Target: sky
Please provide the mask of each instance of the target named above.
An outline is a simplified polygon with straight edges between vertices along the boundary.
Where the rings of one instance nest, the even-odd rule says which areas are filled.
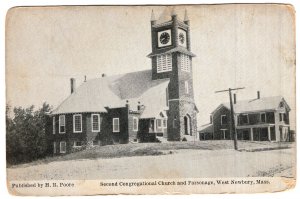
[[[152,8],[157,18],[165,8],[160,6],[135,6],[97,7],[93,6],[81,7],[60,7],[20,7],[9,10],[6,20],[6,75],[7,103],[13,106],[27,106],[32,105],[41,106],[44,101],[56,107],[70,94],[70,77],[76,78],[78,87],[83,81],[85,76],[89,79],[100,77],[104,72],[107,76],[143,70],[151,69],[151,60],[146,57],[151,51],[150,18]],[[193,60],[193,74],[195,101],[199,110],[198,119],[198,126],[209,122],[209,115],[220,103],[229,101],[227,93],[216,93],[214,91],[237,87],[245,87],[245,89],[236,92],[238,100],[251,99],[256,98],[257,91],[261,91],[261,97],[276,96],[280,95],[284,97],[292,109],[290,113],[291,123],[291,128],[295,130],[295,26],[294,11],[291,7],[282,5],[253,5],[252,4],[181,6],[176,8],[179,18],[183,19],[185,8],[188,13],[191,26],[191,49],[196,56]]]

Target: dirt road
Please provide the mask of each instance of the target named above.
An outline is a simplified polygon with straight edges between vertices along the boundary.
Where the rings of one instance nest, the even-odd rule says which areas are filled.
[[[112,179],[116,178],[121,179],[156,178],[181,178],[216,177],[229,177],[281,176],[292,177],[294,170],[293,148],[287,149],[256,152],[240,152],[232,150],[178,150],[174,154],[155,156],[145,156],[125,157],[109,159],[79,160],[59,161],[46,164],[42,164],[31,166],[21,165],[15,168],[8,168],[7,173],[10,180],[43,180],[60,179],[64,180],[97,179]]]

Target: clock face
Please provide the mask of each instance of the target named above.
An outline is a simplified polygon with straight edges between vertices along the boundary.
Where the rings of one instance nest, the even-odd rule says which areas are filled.
[[[172,43],[171,30],[169,29],[167,30],[166,30],[158,32],[158,47],[163,47],[170,46]]]
[[[186,31],[182,29],[178,29],[178,44],[181,46],[186,47],[187,43],[186,45]]]
[[[179,40],[180,44],[184,44],[185,40],[185,37],[183,33],[179,33]]]
[[[168,43],[170,39],[170,35],[166,32],[163,32],[160,36],[160,42],[163,44],[167,44]]]

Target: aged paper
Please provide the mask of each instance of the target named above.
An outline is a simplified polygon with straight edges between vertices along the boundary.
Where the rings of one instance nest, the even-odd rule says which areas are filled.
[[[117,194],[177,194],[278,192],[293,188],[296,182],[296,161],[295,48],[295,11],[293,6],[284,4],[223,4],[216,5],[138,6],[71,6],[15,7],[8,11],[6,21],[6,118],[7,188],[12,195],[30,195],[39,196]]]

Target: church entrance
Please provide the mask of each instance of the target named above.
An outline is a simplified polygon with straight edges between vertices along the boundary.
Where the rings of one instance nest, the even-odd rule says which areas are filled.
[[[185,115],[187,116],[184,116],[184,129],[185,135],[192,135],[191,130],[191,120],[189,115]]]

